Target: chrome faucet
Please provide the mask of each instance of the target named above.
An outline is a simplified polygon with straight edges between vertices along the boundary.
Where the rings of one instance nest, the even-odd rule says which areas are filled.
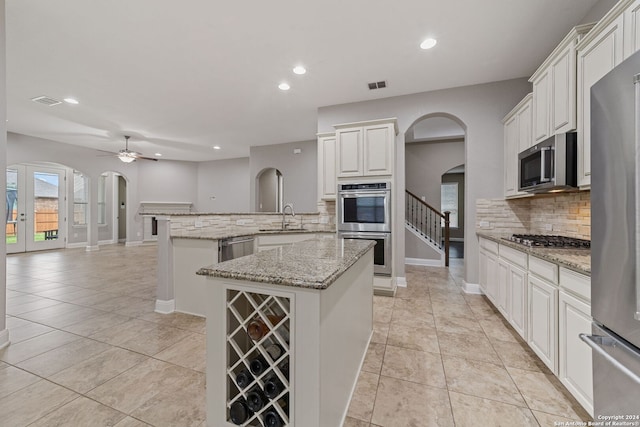
[[[283,207],[282,214],[282,230],[287,229],[285,228],[289,225],[286,222],[286,212],[287,208],[289,208],[291,212],[291,216],[295,218],[295,214],[293,206],[290,202]]]

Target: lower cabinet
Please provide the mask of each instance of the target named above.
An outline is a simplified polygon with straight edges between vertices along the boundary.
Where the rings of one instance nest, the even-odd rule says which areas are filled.
[[[558,324],[558,288],[532,275],[529,275],[528,282],[528,289],[529,303],[528,307],[529,327],[529,331],[528,344],[533,350],[554,374],[558,375],[557,356]]]
[[[514,265],[510,265],[508,278],[509,298],[509,315],[508,320],[511,325],[519,334],[523,339],[527,340],[527,302],[528,298],[527,291],[527,272],[521,268]]]
[[[591,320],[590,305],[561,289],[559,295],[559,379],[571,393],[589,413],[593,416],[593,385],[592,362],[592,351],[579,337],[580,333],[591,333]]]

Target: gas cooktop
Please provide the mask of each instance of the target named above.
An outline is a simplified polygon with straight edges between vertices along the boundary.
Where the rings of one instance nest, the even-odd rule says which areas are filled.
[[[561,248],[576,249],[590,249],[590,242],[589,240],[553,235],[543,235],[521,234],[513,234],[513,235],[505,239],[531,247]]]

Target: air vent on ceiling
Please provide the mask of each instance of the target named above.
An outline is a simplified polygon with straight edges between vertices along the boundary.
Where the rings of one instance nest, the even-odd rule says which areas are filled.
[[[62,103],[62,101],[46,96],[40,96],[31,99],[32,101],[43,104],[43,105],[52,106],[57,105]]]
[[[368,86],[369,90],[381,89],[386,87],[387,85],[386,81],[380,81],[376,82],[368,83]]]

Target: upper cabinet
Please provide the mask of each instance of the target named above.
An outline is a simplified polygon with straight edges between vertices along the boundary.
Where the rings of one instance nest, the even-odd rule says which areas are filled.
[[[539,142],[555,134],[576,130],[576,45],[585,34],[592,28],[594,24],[589,24],[573,28],[529,80],[533,87],[533,137],[532,144]]]
[[[640,49],[640,0],[635,0],[624,10],[624,57],[626,58]]]
[[[335,133],[323,133],[317,135],[318,163],[318,198],[322,200],[335,200],[337,188],[336,177],[336,138]]]
[[[530,146],[532,142],[532,123],[533,113],[532,100],[533,94],[529,94],[503,119],[504,131],[504,193],[506,198],[529,195],[523,192],[518,192],[518,154]]]
[[[577,45],[577,102],[578,110],[577,114],[578,172],[578,184],[581,189],[589,189],[591,182],[591,123],[590,118],[591,106],[590,87],[610,71],[624,59],[625,46],[629,46],[629,55],[633,44],[631,37],[634,32],[633,25],[634,17],[633,8],[637,1],[622,0],[611,9]],[[625,21],[629,22],[629,28],[625,28]],[[626,34],[629,39],[624,39]]]
[[[395,137],[398,132],[396,119],[382,119],[372,121],[335,125],[336,131],[336,161],[337,177],[341,178],[350,177],[379,176],[388,176],[393,174],[393,168],[395,160]]]

